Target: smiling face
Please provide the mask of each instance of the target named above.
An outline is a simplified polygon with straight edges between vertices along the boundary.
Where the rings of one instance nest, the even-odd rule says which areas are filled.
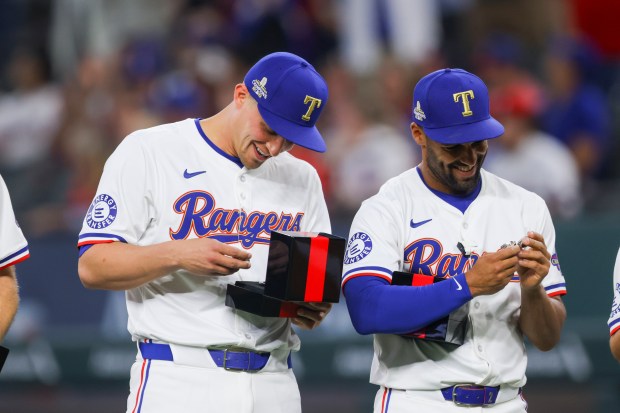
[[[263,119],[258,110],[257,102],[251,97],[243,85],[239,85],[246,91],[238,91],[244,96],[238,96],[239,100],[238,128],[232,142],[232,154],[238,157],[246,168],[251,169],[257,168],[270,158],[292,149],[294,144],[279,135],[269,127]]]
[[[416,142],[422,147],[422,157],[421,170],[427,184],[434,189],[451,195],[466,195],[474,191],[480,179],[480,170],[488,149],[488,144],[486,140],[454,145],[445,145],[434,141],[427,136],[419,126],[412,124],[412,133]]]

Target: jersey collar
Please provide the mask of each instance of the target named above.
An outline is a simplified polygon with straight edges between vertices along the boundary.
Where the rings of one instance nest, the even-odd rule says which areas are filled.
[[[477,185],[474,191],[467,195],[461,196],[457,195],[447,194],[432,188],[426,183],[419,167],[416,167],[417,172],[421,180],[428,189],[438,197],[447,203],[453,206],[459,210],[464,214],[467,209],[472,202],[476,199],[480,192],[482,187],[482,179],[479,180]]]
[[[198,131],[201,136],[210,147],[215,151],[222,156],[231,161],[241,168],[245,167],[244,166],[240,159],[240,158],[230,155],[225,152],[217,146],[207,137],[199,123],[202,118],[195,118],[194,122]]]

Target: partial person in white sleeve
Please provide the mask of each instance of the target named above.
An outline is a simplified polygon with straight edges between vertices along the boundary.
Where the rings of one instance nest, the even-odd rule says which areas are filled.
[[[18,309],[19,300],[18,285],[16,276],[15,265],[25,260],[30,257],[28,244],[20,228],[17,223],[11,202],[9,193],[4,181],[0,175],[0,342],[2,341],[8,330]]]
[[[608,322],[608,326],[610,330],[610,348],[613,356],[620,362],[620,248],[619,248],[615,263],[613,275],[613,299],[611,311]]]

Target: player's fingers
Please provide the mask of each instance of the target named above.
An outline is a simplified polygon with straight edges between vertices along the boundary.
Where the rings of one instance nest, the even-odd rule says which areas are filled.
[[[509,247],[503,248],[493,253],[496,258],[500,260],[505,260],[517,255],[520,250],[519,246],[514,245]]]
[[[544,244],[544,237],[539,233],[533,231],[529,231],[527,234],[527,236],[531,239],[533,239],[540,242]]]
[[[548,262],[550,259],[550,255],[546,250],[542,251],[531,249],[524,249],[519,252],[518,256],[519,260],[530,260],[537,261],[541,263]]]
[[[224,276],[232,274],[237,271],[220,265],[213,265],[212,264],[210,272],[209,270],[209,275]]]
[[[313,302],[311,303],[303,303],[303,307],[304,306],[313,310],[318,311],[328,312],[332,309],[332,305],[331,303],[317,302]]]
[[[518,261],[521,267],[533,270],[537,273],[542,274],[546,274],[550,267],[550,263],[547,261],[522,259]]]
[[[508,268],[501,272],[500,273],[501,279],[508,279],[508,281],[510,280],[517,271],[518,267],[519,266],[515,263],[516,264]]]
[[[222,256],[218,257],[217,264],[230,270],[234,272],[240,269],[247,269],[251,267],[250,261],[242,260],[224,255],[220,255]]]
[[[544,237],[540,234],[532,231],[528,232],[528,236],[524,237],[521,241],[523,247],[529,247],[532,249],[536,249],[541,251],[545,251],[545,253],[548,253],[546,243],[545,245]]]
[[[510,269],[515,267],[518,263],[518,257],[516,254],[507,257],[499,261],[495,264],[495,272],[503,272]]]
[[[314,310],[305,306],[301,306],[297,311],[297,315],[298,317],[320,322],[325,316],[326,315],[326,311],[320,311]]]
[[[314,328],[317,324],[316,322],[307,318],[303,317],[295,317],[291,319],[291,320],[293,324],[303,329],[308,330]]]
[[[251,257],[251,253],[229,245],[221,243],[218,249],[220,253],[239,260],[249,260]]]

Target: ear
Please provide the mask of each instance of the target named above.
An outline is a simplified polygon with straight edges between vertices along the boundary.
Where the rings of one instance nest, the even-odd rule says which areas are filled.
[[[410,125],[412,136],[415,142],[421,147],[425,147],[426,145],[426,139],[427,139],[426,135],[423,130],[420,126],[413,122]]]
[[[249,95],[249,91],[248,91],[246,86],[242,83],[240,83],[235,86],[233,98],[236,107],[239,108],[244,104]]]

